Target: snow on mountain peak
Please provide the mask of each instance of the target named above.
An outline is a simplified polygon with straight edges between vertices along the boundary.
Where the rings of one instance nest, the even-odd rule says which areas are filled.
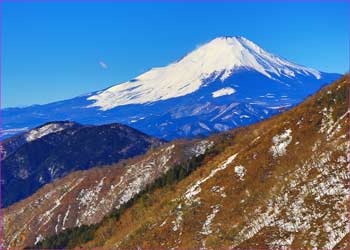
[[[158,68],[154,68],[150,70],[130,81],[113,86],[97,94],[86,98],[95,102],[87,107],[99,107],[103,110],[111,109],[118,106],[130,104],[143,104],[183,96],[196,91],[202,86],[206,79],[219,79],[223,81],[234,73],[236,69],[244,68],[257,71],[269,78],[274,79],[274,77],[284,77],[293,78],[297,74],[312,76],[318,79],[320,78],[320,72],[287,61],[279,57],[273,55],[267,52],[254,43],[243,37],[218,37],[194,50],[178,61],[167,66]]]
[[[230,37],[226,36],[227,37],[219,37],[206,44],[212,46],[207,49],[220,49],[226,52],[225,56],[226,58],[226,62],[234,68],[244,67],[245,68],[250,68],[255,70],[272,79],[273,75],[289,77],[294,77],[296,73],[309,75],[313,75],[315,78],[320,79],[320,72],[288,61],[284,59],[269,53],[251,41],[241,36]]]
[[[51,122],[53,123],[49,123],[37,128],[30,131],[26,134],[26,141],[29,142],[36,140],[42,137],[52,133],[56,133],[65,129],[73,126],[75,124],[71,122],[63,122],[65,123],[59,122],[60,123]]]

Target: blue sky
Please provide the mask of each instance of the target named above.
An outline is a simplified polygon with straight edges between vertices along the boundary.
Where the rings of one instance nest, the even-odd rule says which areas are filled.
[[[297,63],[315,68],[323,71],[345,73],[349,67],[349,3],[345,2],[322,3],[312,2],[285,3],[223,2],[219,3],[209,2],[155,2],[151,3],[139,2],[57,2],[45,3],[41,1],[32,3],[18,2],[4,2],[2,8],[2,106],[7,107],[46,103],[76,96],[85,93],[105,88],[111,85],[128,80],[153,67],[163,66],[177,60],[198,46],[218,36],[229,35],[241,35],[253,41],[268,51]]]

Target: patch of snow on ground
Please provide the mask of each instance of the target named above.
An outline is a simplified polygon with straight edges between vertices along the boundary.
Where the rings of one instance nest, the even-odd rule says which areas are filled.
[[[65,224],[68,218],[70,211],[71,206],[69,205],[68,209],[67,210],[63,219],[62,226],[62,230],[65,230]]]
[[[77,198],[79,202],[79,206],[78,208],[79,210],[83,209],[84,211],[81,215],[82,219],[88,218],[94,215],[97,211],[97,206],[98,198],[103,186],[105,177],[104,176],[96,186],[89,189],[82,189],[79,194]]]
[[[247,171],[245,167],[241,165],[237,165],[239,166],[235,166],[234,169],[234,170],[236,174],[239,178],[239,179],[243,181],[244,179],[244,178],[246,171]]]
[[[220,132],[229,130],[229,126],[228,126],[224,124],[216,123],[215,125],[214,123],[214,128],[218,131]]]
[[[34,244],[35,246],[37,244],[45,238],[40,234],[36,237]]]
[[[39,223],[44,220],[45,220],[44,222],[39,229],[43,226],[47,224],[51,219],[53,215],[53,211],[61,205],[61,203],[62,199],[76,187],[79,185],[84,178],[84,177],[81,178],[71,183],[72,184],[68,189],[68,190],[63,193],[59,198],[55,200],[55,203],[53,207],[45,212],[41,217],[39,220]]]
[[[63,130],[73,125],[73,123],[67,123],[61,124],[55,123],[52,123],[48,124],[39,128],[31,130],[26,136],[26,141],[31,142],[29,141],[33,141],[47,135],[51,133],[55,133]]]
[[[214,206],[212,211],[211,214],[208,215],[207,218],[202,227],[202,231],[200,233],[204,235],[208,235],[212,233],[211,225],[213,220],[218,212],[219,212],[220,206],[221,205],[218,205]]]
[[[188,188],[185,193],[184,196],[186,200],[187,203],[190,204],[193,202],[193,198],[199,193],[201,192],[201,188],[200,185],[205,182],[211,178],[216,175],[216,173],[225,169],[231,164],[238,154],[237,152],[236,154],[235,154],[231,156],[219,166],[211,171],[209,175],[206,177],[199,180]]]
[[[197,157],[203,154],[214,145],[214,143],[213,141],[203,140],[198,143],[197,143],[191,148],[192,154],[196,157]]]
[[[61,214],[58,214],[57,219],[57,223],[55,227],[55,233],[57,234],[58,233],[58,229],[61,219]]]
[[[291,129],[287,129],[282,134],[274,136],[272,139],[273,143],[273,145],[270,150],[272,153],[274,158],[285,155],[286,153],[287,146],[291,143],[292,139],[292,134],[291,136],[292,131]]]
[[[225,188],[223,187],[217,186],[213,186],[211,189],[211,191],[215,193],[219,193],[222,198],[225,198],[227,196],[225,192],[224,191]]]
[[[199,122],[198,125],[202,128],[208,131],[212,131],[211,130],[205,123],[201,122]]]
[[[322,125],[324,125],[324,127],[322,127],[320,131],[322,132],[326,132],[326,136],[327,140],[330,140],[335,134],[336,133],[340,131],[341,127],[340,123],[349,113],[349,111],[347,111],[341,117],[340,116],[338,120],[334,122],[332,118],[333,117],[326,117],[326,120],[328,120],[329,123],[325,125],[323,123],[323,119],[322,121]],[[324,131],[326,127],[327,129],[328,130]],[[328,122],[324,122],[326,123]]]
[[[125,183],[124,188],[119,191],[118,195],[120,195],[118,209],[122,203],[123,204],[130,200],[133,196],[140,192],[152,179],[152,175],[154,175],[157,169],[162,172],[166,172],[170,167],[168,163],[170,160],[174,150],[175,145],[173,144],[161,150],[157,156],[153,156],[152,158],[130,166],[124,176],[122,183]],[[157,164],[158,166],[157,168],[153,167]]]
[[[183,219],[183,213],[181,209],[182,209],[182,205],[180,204],[179,204],[176,209],[176,217],[175,221],[172,221],[173,225],[173,231],[178,231],[180,229]]]
[[[159,226],[160,227],[164,227],[162,226],[166,225],[167,221],[167,219],[165,219]]]
[[[322,118],[320,132],[323,133],[327,131],[328,129],[334,125],[334,121],[332,116],[333,108],[327,109],[327,107],[325,107],[322,111],[323,118],[322,116]]]
[[[268,109],[277,110],[281,110],[289,108],[291,105],[292,104],[287,104],[285,105],[275,106],[267,107]]]
[[[235,89],[234,89],[230,87],[225,87],[227,88],[223,88],[219,90],[212,92],[212,97],[215,98],[222,96],[230,95],[235,93],[236,92]]]
[[[269,242],[269,245],[275,248],[283,250],[287,250],[291,249],[289,247],[292,243],[295,237],[293,234],[290,234],[289,237],[285,238],[282,238]]]
[[[333,249],[344,237],[350,230],[350,226],[348,216],[348,202],[349,196],[347,184],[349,181],[349,175],[348,171],[345,167],[346,163],[332,162],[331,158],[332,152],[328,152],[313,155],[310,160],[305,162],[301,167],[297,169],[289,176],[290,182],[277,193],[274,193],[271,199],[267,202],[265,212],[257,211],[254,220],[248,216],[247,223],[243,229],[237,235],[233,248],[246,240],[251,238],[265,227],[276,227],[280,233],[280,239],[276,238],[272,241],[266,243],[274,247],[283,245],[287,248],[292,242],[294,233],[302,232],[306,232],[314,228],[320,223],[322,223],[326,237],[318,237],[319,233],[315,232],[303,243],[306,245],[310,244],[315,249]],[[309,172],[316,168],[320,172],[315,178],[309,179]],[[326,205],[330,208],[321,213],[314,204]],[[307,202],[310,198],[314,199],[313,203]]]

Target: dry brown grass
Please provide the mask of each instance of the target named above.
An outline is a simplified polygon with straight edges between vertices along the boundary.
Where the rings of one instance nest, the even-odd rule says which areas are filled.
[[[157,190],[149,194],[151,204],[145,206],[139,202],[132,207],[117,221],[109,221],[103,224],[99,229],[94,240],[88,243],[84,247],[102,246],[109,249],[116,244],[122,248],[132,248],[138,246],[145,248],[168,248],[176,246],[187,248],[196,248],[201,247],[201,241],[205,238],[207,247],[214,249],[225,246],[231,246],[237,239],[238,233],[253,217],[258,215],[256,209],[265,207],[267,201],[279,195],[287,184],[291,182],[292,174],[300,168],[313,154],[312,149],[316,141],[320,142],[318,153],[335,151],[330,162],[335,162],[337,158],[346,152],[335,150],[334,145],[341,142],[326,141],[325,136],[319,132],[322,121],[322,109],[326,107],[333,107],[333,119],[337,120],[347,111],[347,94],[349,90],[349,78],[348,75],[312,96],[300,105],[282,114],[260,123],[244,128],[238,129],[224,135],[230,138],[229,142],[222,146],[223,152],[214,158],[206,159],[203,165],[188,177],[176,185]],[[218,166],[230,156],[238,151],[239,154],[232,164],[224,171],[219,172],[211,179],[201,185],[200,203],[182,207],[183,219],[181,236],[172,230],[177,204],[184,204],[181,199],[187,187],[201,178],[208,176],[211,170]],[[251,238],[239,244],[236,249],[267,249],[267,242],[280,237],[289,237],[290,232],[285,231],[281,232],[277,227],[265,227]],[[270,151],[272,137],[289,128],[293,131],[293,139],[285,156],[274,159]],[[215,222],[211,228],[213,232],[210,236],[206,237],[199,233],[206,218],[215,204],[220,204],[220,211],[215,217]],[[307,207],[313,207],[316,211],[325,212],[332,211],[332,201],[325,198],[325,205],[315,202],[315,196],[306,196],[305,201]],[[303,243],[310,233],[311,229],[299,233],[295,233],[293,242],[291,247],[295,249],[307,249],[312,247]],[[239,180],[232,169],[233,165],[242,165],[248,170],[243,182]],[[313,179],[321,172],[315,168],[308,173],[307,181],[300,181],[300,186]],[[222,198],[219,194],[211,192],[212,186],[219,186],[223,188],[227,198]],[[348,134],[349,119],[343,119],[342,127],[338,134]],[[295,198],[299,194],[299,190],[291,190],[288,197]],[[325,222],[321,219],[313,225],[312,229],[319,228]],[[337,246],[338,250],[347,245],[345,238]],[[326,238],[326,234],[320,234],[319,239]],[[282,209],[281,216],[288,216]],[[166,225],[159,226],[167,219]],[[106,231],[109,237],[104,237]],[[299,120],[304,121],[298,125]],[[254,141],[260,135],[260,139]],[[350,139],[346,137],[343,141]]]

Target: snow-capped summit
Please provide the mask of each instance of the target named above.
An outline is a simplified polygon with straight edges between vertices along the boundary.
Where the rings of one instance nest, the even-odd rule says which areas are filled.
[[[176,138],[197,136],[226,130],[239,126],[245,126],[267,118],[300,102],[307,96],[316,92],[320,87],[337,79],[341,75],[322,72],[293,63],[266,51],[254,43],[243,37],[218,37],[192,51],[179,60],[164,67],[154,68],[127,82],[117,84],[109,88],[66,100],[45,105],[40,105],[22,108],[3,109],[3,136],[9,137],[11,134],[55,120],[67,120],[74,121],[84,124],[101,124],[117,122],[128,125],[151,135],[168,140]]]
[[[118,106],[130,104],[140,104],[164,100],[186,95],[198,90],[208,79],[215,80],[219,78],[222,81],[233,75],[235,70],[243,69],[254,70],[271,79],[278,77],[285,77],[292,78],[298,75],[305,75],[314,77],[318,80],[321,76],[319,71],[301,66],[290,62],[267,52],[254,43],[243,37],[218,37],[200,47],[187,55],[180,60],[167,66],[159,68],[154,68],[130,81],[116,85],[96,95],[91,96],[87,99],[97,101],[88,107],[98,106],[103,110],[111,109]]]

